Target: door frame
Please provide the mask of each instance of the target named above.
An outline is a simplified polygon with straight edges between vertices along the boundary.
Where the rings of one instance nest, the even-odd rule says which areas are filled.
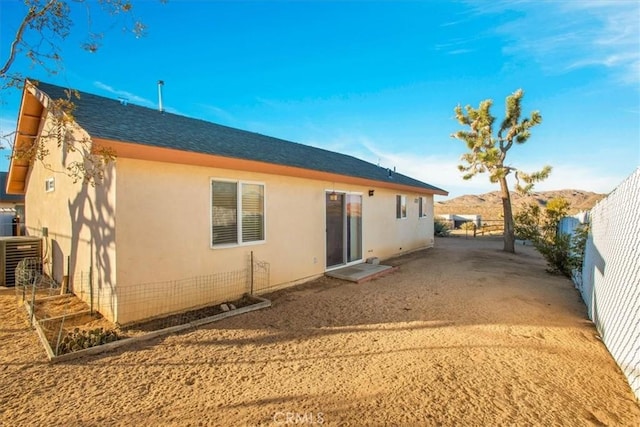
[[[324,248],[324,257],[325,271],[331,271],[353,265],[362,264],[364,257],[363,252],[363,232],[364,228],[363,224],[364,218],[363,198],[364,192],[347,191],[330,189],[325,189],[324,192],[324,216],[323,214],[325,231]],[[330,266],[327,265],[327,257],[328,253],[327,240],[328,231],[327,216],[327,211],[328,207],[327,198],[331,193],[335,193],[344,197],[343,218],[342,224],[343,228],[343,263]],[[361,230],[359,235],[361,251],[360,258],[353,261],[347,262],[348,257],[347,254],[348,240],[350,237],[348,232],[347,234],[347,196],[351,196],[349,195],[360,196],[361,218]]]

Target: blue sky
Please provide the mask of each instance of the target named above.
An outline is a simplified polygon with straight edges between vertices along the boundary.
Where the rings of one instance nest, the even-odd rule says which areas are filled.
[[[139,39],[121,30],[123,22],[100,15],[96,2],[91,16],[92,31],[105,31],[102,46],[95,54],[80,49],[88,30],[86,8],[74,11],[75,24],[69,37],[62,44],[63,68],[55,77],[19,58],[12,70],[52,83],[155,108],[157,104],[157,80],[164,80],[163,101],[167,111],[349,154],[411,176],[450,191],[452,196],[498,190],[484,174],[465,182],[456,167],[466,147],[449,135],[459,129],[452,111],[457,104],[477,106],[480,101],[491,97],[499,124],[504,111],[504,98],[519,88],[525,89],[524,114],[538,109],[544,118],[525,145],[515,147],[509,154],[508,164],[533,172],[547,163],[555,168],[550,178],[535,188],[541,190],[572,188],[607,193],[640,165],[640,3],[636,1],[580,0],[560,2],[526,1],[176,1],[150,1],[134,2],[134,10],[147,26],[147,34]],[[0,58],[4,64],[11,40],[26,9],[19,1],[0,0]],[[4,92],[0,109],[0,133],[13,132],[19,104],[18,92]],[[1,151],[0,170],[7,170],[9,149]]]

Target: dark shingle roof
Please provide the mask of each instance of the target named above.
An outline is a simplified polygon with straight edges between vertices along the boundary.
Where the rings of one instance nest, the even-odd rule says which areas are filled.
[[[79,99],[73,99],[76,106],[74,116],[77,122],[93,137],[120,141],[133,142],[144,145],[264,162],[368,179],[383,182],[392,182],[438,192],[445,191],[431,185],[398,173],[391,173],[386,169],[350,156],[322,149],[195,119],[130,104],[125,105],[119,101],[79,91]],[[53,99],[66,98],[65,88],[41,82],[36,86]]]

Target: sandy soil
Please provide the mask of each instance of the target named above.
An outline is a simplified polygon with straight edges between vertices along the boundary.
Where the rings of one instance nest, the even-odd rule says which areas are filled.
[[[391,275],[359,285],[326,278],[272,294],[273,307],[217,322],[208,326],[100,355],[54,365],[48,363],[35,333],[16,321],[16,299],[12,291],[0,295],[0,425],[218,425],[409,425],[640,425],[640,408],[623,376],[600,340],[571,281],[545,273],[543,260],[529,247],[519,247],[519,255],[500,253],[500,241],[453,238],[437,239],[436,248],[387,261],[401,268]]]

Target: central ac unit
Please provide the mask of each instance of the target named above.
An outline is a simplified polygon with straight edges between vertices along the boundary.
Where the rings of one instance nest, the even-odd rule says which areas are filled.
[[[0,237],[0,286],[6,287],[9,286],[15,286],[15,270],[19,262],[26,258],[36,258],[41,259],[42,255],[42,238],[23,236],[16,237]],[[42,264],[39,262],[40,268]]]

